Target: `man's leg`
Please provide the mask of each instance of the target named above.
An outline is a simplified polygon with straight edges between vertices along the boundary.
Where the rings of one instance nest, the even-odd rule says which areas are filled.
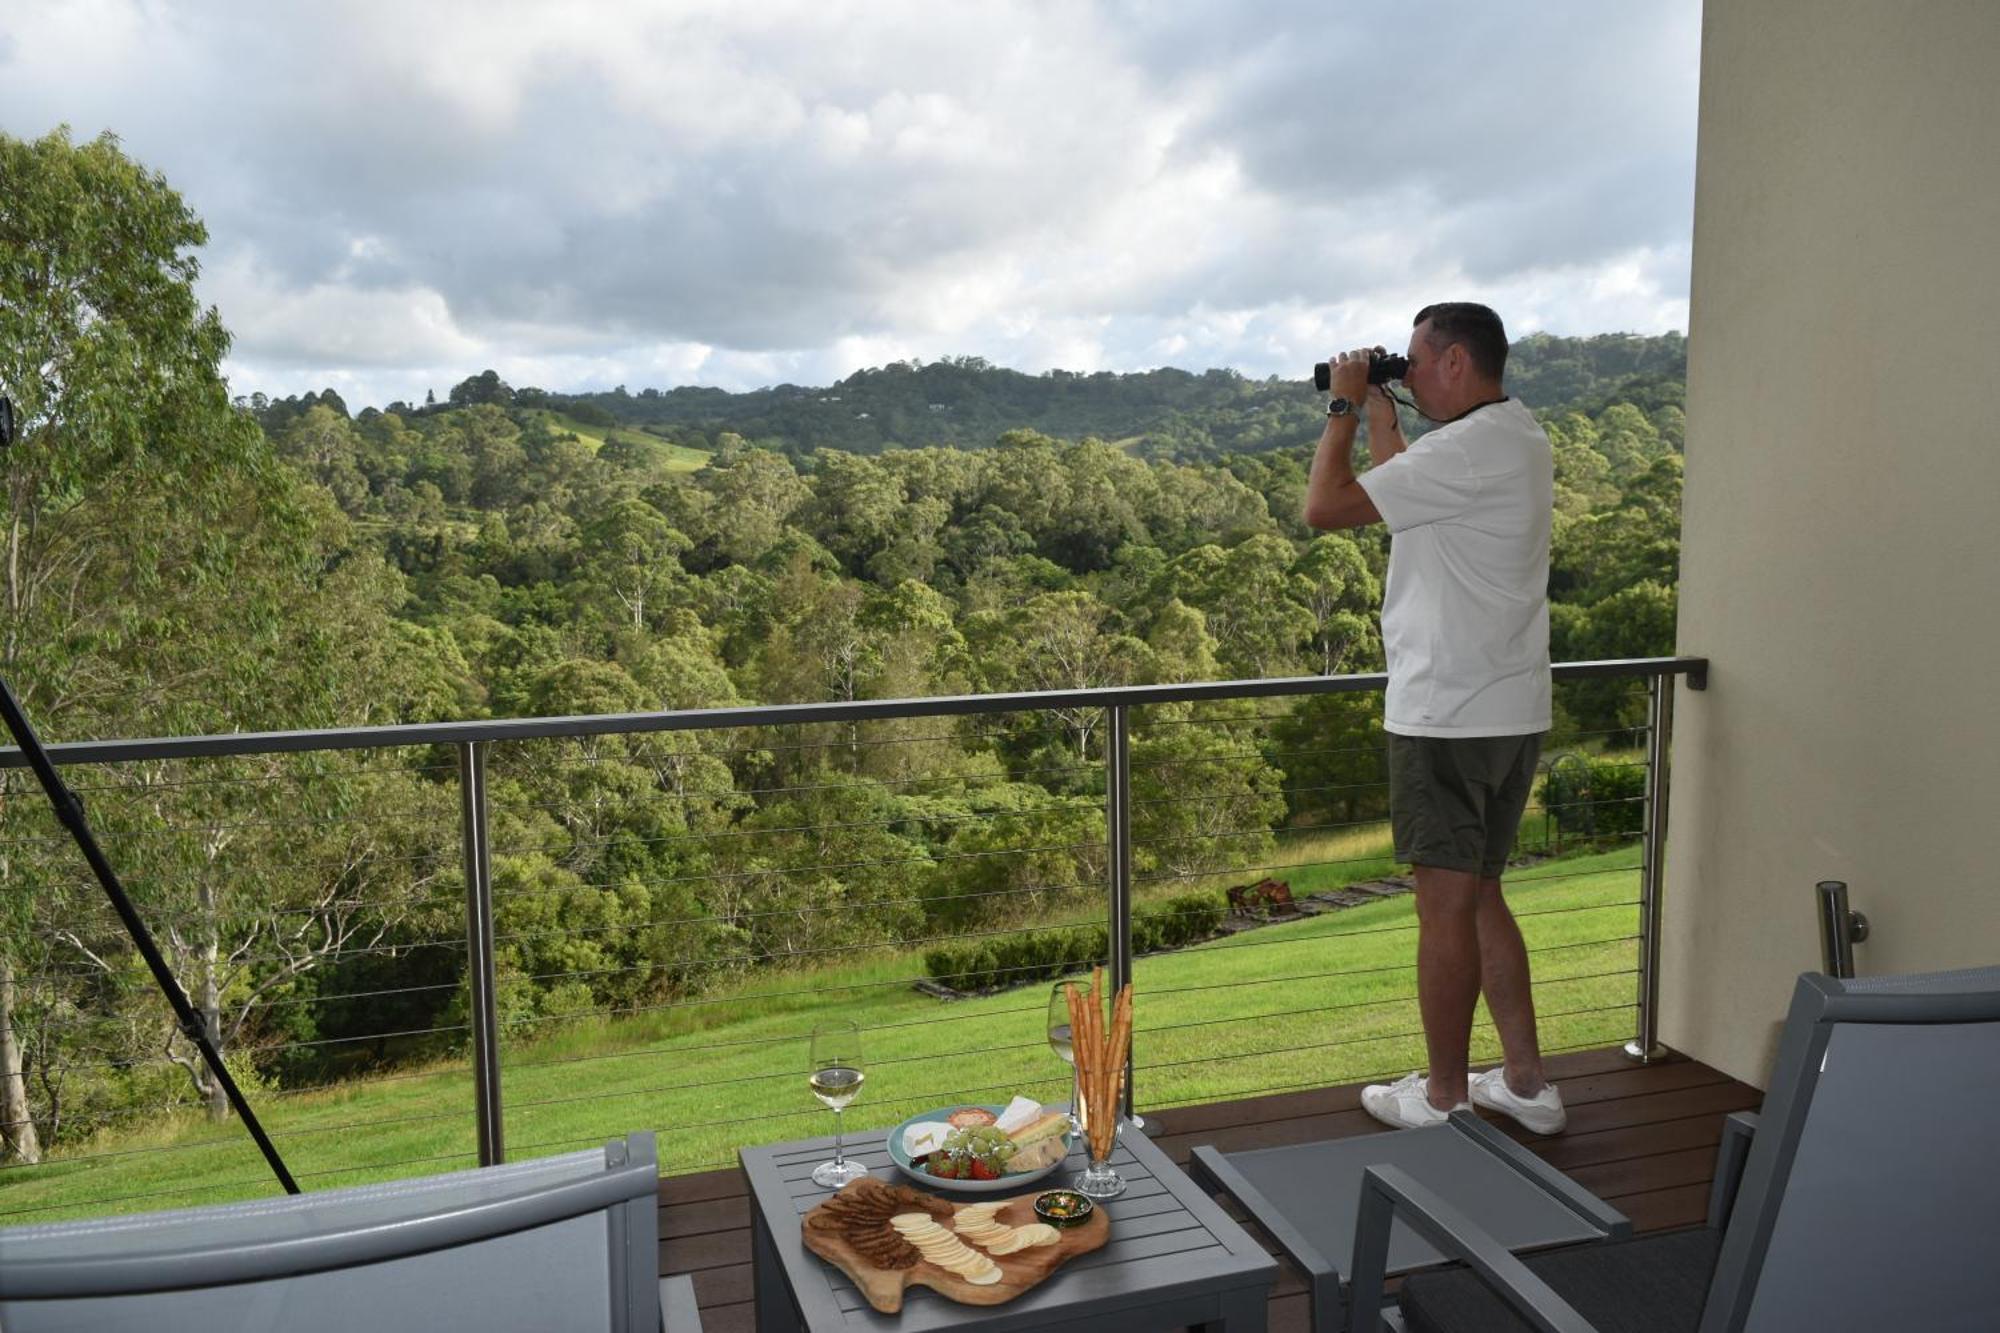
[[[1504,1075],[1509,1089],[1523,1097],[1533,1097],[1545,1084],[1540,1054],[1529,963],[1521,931],[1505,901],[1498,877],[1479,880],[1476,918],[1481,985],[1505,1056]]]
[[[1481,880],[1477,873],[1417,865],[1413,867],[1419,924],[1417,971],[1420,1009],[1429,1061],[1429,1102],[1445,1111],[1468,1100],[1468,1058],[1471,1027],[1482,982]]]
[[[1474,1103],[1509,1116],[1540,1135],[1561,1132],[1568,1122],[1558,1090],[1546,1083],[1540,1052],[1528,956],[1521,932],[1503,895],[1501,879],[1535,776],[1541,737],[1530,735],[1514,740],[1510,756],[1502,745],[1489,757],[1500,766],[1488,775],[1495,785],[1488,807],[1487,842],[1481,863],[1477,927],[1481,957],[1482,985],[1504,1055],[1503,1067],[1480,1075],[1471,1082]]]
[[[1360,1103],[1371,1115],[1395,1127],[1415,1127],[1439,1122],[1447,1111],[1469,1101],[1468,1059],[1471,1024],[1482,980],[1477,916],[1483,855],[1483,825],[1478,794],[1468,789],[1458,747],[1440,738],[1392,735],[1388,737],[1391,818],[1396,859],[1412,865],[1416,884],[1418,996],[1428,1055],[1428,1069],[1390,1084],[1363,1087]]]

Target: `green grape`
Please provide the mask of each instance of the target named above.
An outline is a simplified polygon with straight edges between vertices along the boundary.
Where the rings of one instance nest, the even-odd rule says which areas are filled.
[[[1017,1146],[1005,1131],[991,1125],[956,1128],[946,1136],[943,1145],[944,1150],[960,1158],[973,1157],[997,1169],[1015,1154]]]

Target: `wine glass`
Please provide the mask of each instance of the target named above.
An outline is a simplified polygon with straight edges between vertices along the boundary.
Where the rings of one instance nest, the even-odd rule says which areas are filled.
[[[845,1160],[841,1131],[841,1112],[858,1095],[866,1073],[858,1024],[848,1019],[815,1025],[810,1039],[809,1084],[814,1095],[835,1114],[835,1149],[833,1159],[816,1167],[811,1174],[814,1183],[836,1190],[868,1174],[867,1166]]]
[[[1067,1001],[1067,988],[1070,982],[1060,981],[1051,988],[1047,1017],[1047,1037],[1051,1047],[1057,1055],[1072,1066],[1072,1096],[1070,1102],[1071,1131],[1073,1135],[1083,1133],[1085,1112],[1074,1068],[1074,1055],[1072,1031],[1072,1020]]]

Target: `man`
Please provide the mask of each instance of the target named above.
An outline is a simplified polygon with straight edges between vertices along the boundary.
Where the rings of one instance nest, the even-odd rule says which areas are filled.
[[[1414,868],[1419,926],[1417,987],[1430,1068],[1393,1083],[1364,1088],[1363,1107],[1396,1128],[1435,1124],[1469,1100],[1509,1115],[1534,1132],[1557,1133],[1567,1121],[1559,1094],[1543,1077],[1525,944],[1502,894],[1501,875],[1531,787],[1550,714],[1547,589],[1553,474],[1551,442],[1530,413],[1501,387],[1508,344],[1499,316],[1481,304],[1451,303],[1428,306],[1416,316],[1403,382],[1423,416],[1441,424],[1412,445],[1403,438],[1387,391],[1369,386],[1367,349],[1341,354],[1332,368],[1332,400],[1309,480],[1304,518],[1315,529],[1340,529],[1384,521],[1393,537],[1381,622],[1389,676],[1385,707],[1395,854]],[[1504,1066],[1468,1078],[1468,1050],[1475,1005],[1483,988],[1503,1048]],[[1357,419],[1365,402],[1372,469],[1358,478],[1351,462]]]

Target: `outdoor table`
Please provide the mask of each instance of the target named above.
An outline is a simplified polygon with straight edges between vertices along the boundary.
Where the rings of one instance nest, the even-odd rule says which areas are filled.
[[[1137,1132],[1126,1133],[1114,1153],[1113,1164],[1129,1184],[1125,1194],[1098,1204],[1111,1219],[1111,1240],[1101,1249],[1072,1259],[1031,1290],[1004,1305],[979,1306],[956,1303],[922,1286],[906,1290],[901,1313],[887,1316],[871,1308],[845,1274],[805,1248],[799,1218],[832,1194],[809,1179],[812,1168],[832,1155],[832,1138],[744,1149],[738,1154],[750,1196],[756,1324],[759,1333],[830,1333],[834,1330],[979,1330],[983,1333],[1047,1329],[1117,1333],[1198,1327],[1218,1333],[1257,1333],[1265,1328],[1266,1306],[1278,1269],[1276,1262],[1153,1143]],[[906,1184],[958,1202],[983,1198],[903,1176],[891,1162],[883,1135],[870,1145],[846,1150],[880,1179]],[[1054,1173],[1019,1190],[1027,1194],[1064,1185],[1086,1164],[1080,1145]]]

